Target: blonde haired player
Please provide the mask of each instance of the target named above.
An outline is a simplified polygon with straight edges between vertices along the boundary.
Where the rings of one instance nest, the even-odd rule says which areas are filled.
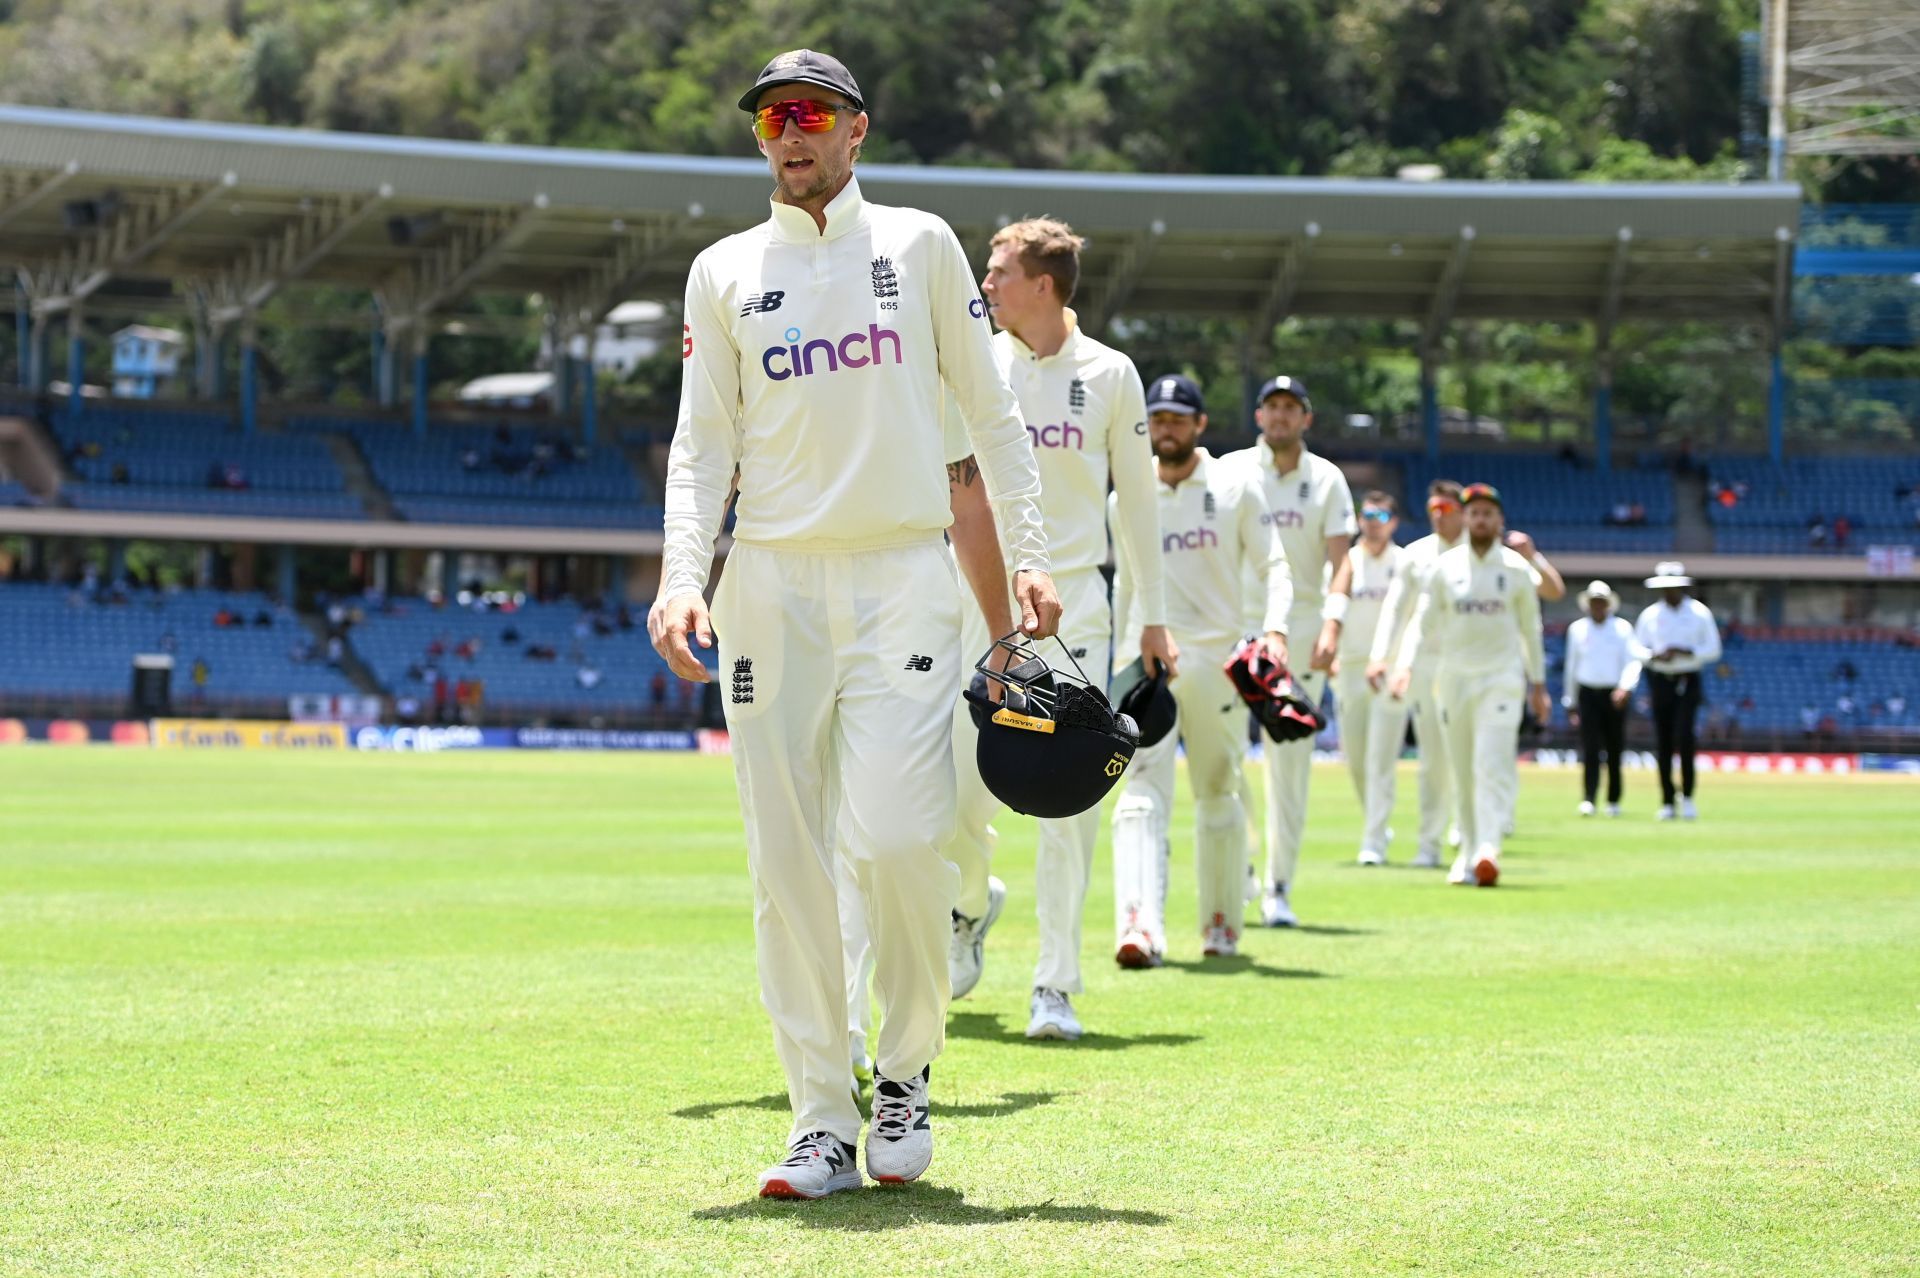
[[[1385,865],[1397,785],[1397,766],[1410,712],[1406,700],[1389,697],[1369,675],[1369,658],[1382,623],[1384,606],[1390,593],[1406,574],[1408,553],[1392,540],[1398,525],[1397,504],[1390,494],[1375,489],[1363,495],[1360,513],[1360,542],[1349,551],[1349,606],[1342,626],[1333,681],[1342,749],[1364,814],[1357,860],[1363,866]]]
[[[1041,477],[1046,539],[1066,618],[1061,637],[1082,668],[1099,676],[1111,666],[1112,620],[1102,565],[1108,557],[1107,497],[1110,483],[1116,502],[1114,539],[1140,566],[1135,589],[1142,623],[1137,650],[1148,668],[1176,668],[1178,651],[1165,626],[1155,486],[1142,383],[1130,359],[1081,330],[1070,303],[1077,285],[1081,241],[1063,221],[1038,217],[1010,224],[995,234],[981,290],[994,325],[993,353],[1019,404]],[[1039,821],[1035,903],[1040,935],[1026,1037],[1075,1040],[1083,1031],[1070,999],[1083,988],[1080,960],[1082,918],[1099,828],[1098,807],[1076,817]],[[1006,887],[990,873],[995,834],[990,823],[1000,809],[973,766],[975,731],[964,705],[956,703],[954,726],[959,782],[958,820],[944,853],[960,870],[961,890],[953,914],[948,966],[954,998],[973,990],[982,973],[985,937],[1003,907]],[[984,652],[992,637],[968,607],[962,643],[967,653]]]
[[[793,1115],[787,1155],[759,1175],[762,1196],[815,1198],[861,1185],[854,1147],[862,1117],[848,1086],[847,1002],[830,825],[837,801],[858,836],[858,873],[883,1007],[866,1164],[876,1180],[915,1180],[933,1159],[928,1073],[944,1044],[947,968],[943,946],[957,882],[939,847],[955,817],[951,720],[960,615],[955,567],[941,535],[952,519],[941,424],[942,386],[956,393],[1015,564],[1014,590],[1027,634],[1048,635],[1058,624],[1059,604],[1048,575],[1037,466],[1013,396],[996,364],[966,257],[950,228],[930,213],[866,204],[852,170],[868,125],[858,84],[840,61],[808,49],[776,56],[741,99],[775,182],[768,221],[713,244],[695,259],[685,291],[682,398],[667,471],[663,580],[651,622],[655,647],[684,680],[710,680],[689,644],[720,645],[720,673],[747,842],[762,1002],[770,1014]],[[725,501],[737,473],[736,539],[710,613],[704,595]]]
[[[1463,846],[1449,874],[1449,883],[1493,886],[1498,882],[1502,838],[1510,807],[1500,778],[1511,768],[1523,697],[1543,723],[1552,711],[1546,685],[1537,572],[1527,559],[1501,542],[1504,521],[1501,495],[1489,484],[1470,484],[1462,493],[1468,542],[1441,555],[1427,581],[1402,640],[1389,687],[1393,698],[1406,697],[1425,632],[1440,636],[1442,655],[1436,675],[1436,695],[1460,804]]]
[[[1208,423],[1198,386],[1182,375],[1155,378],[1149,425],[1156,460],[1167,613],[1186,666],[1170,686],[1177,708],[1176,730],[1137,753],[1112,818],[1116,911],[1116,961],[1125,968],[1157,967],[1164,954],[1170,823],[1178,748],[1183,742],[1195,812],[1196,867],[1203,956],[1231,956],[1237,951],[1247,834],[1240,775],[1246,742],[1246,711],[1223,666],[1249,627],[1261,632],[1274,659],[1286,663],[1286,628],[1293,587],[1280,544],[1267,520],[1259,493],[1246,469],[1212,457],[1197,443]],[[1130,587],[1138,572],[1128,553],[1119,556],[1114,608],[1125,636],[1141,628]],[[1247,626],[1242,616],[1248,579],[1258,583],[1261,610]]]
[[[1307,698],[1317,705],[1339,645],[1350,570],[1347,556],[1357,529],[1350,488],[1338,465],[1307,450],[1304,442],[1314,418],[1308,389],[1299,378],[1279,376],[1266,381],[1256,398],[1256,418],[1262,437],[1254,447],[1231,454],[1226,460],[1247,468],[1258,481],[1269,522],[1279,537],[1293,580],[1293,599],[1288,628],[1295,665],[1292,672]],[[1304,830],[1314,740],[1310,737],[1284,745],[1265,742],[1267,875],[1261,902],[1262,923],[1268,927],[1295,926],[1299,922],[1290,901]]]

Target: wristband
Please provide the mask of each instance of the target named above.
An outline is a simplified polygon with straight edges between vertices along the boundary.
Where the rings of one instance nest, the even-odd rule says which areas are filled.
[[[1536,551],[1532,556],[1530,561],[1534,567],[1544,570],[1550,566],[1547,561],[1543,553]]]
[[[1350,596],[1345,594],[1331,594],[1324,600],[1321,614],[1322,620],[1344,623],[1350,603]]]

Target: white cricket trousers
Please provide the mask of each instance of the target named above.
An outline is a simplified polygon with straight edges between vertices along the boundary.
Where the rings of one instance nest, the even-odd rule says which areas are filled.
[[[1514,754],[1526,684],[1519,671],[1463,672],[1450,668],[1444,657],[1436,681],[1436,693],[1458,799],[1463,848],[1474,855],[1499,856],[1504,824],[1512,806],[1509,777],[1515,777]]]
[[[1244,878],[1247,861],[1247,831],[1239,771],[1246,749],[1246,713],[1244,703],[1221,667],[1234,642],[1190,646],[1181,639],[1182,671],[1170,684],[1179,711],[1176,730],[1156,744],[1136,752],[1112,820],[1116,910],[1116,941],[1134,927],[1146,933],[1157,951],[1164,952],[1166,939],[1165,906],[1168,887],[1169,835],[1179,743],[1184,742],[1194,807],[1200,932],[1217,923],[1239,932],[1244,908]]]
[[[1365,676],[1364,659],[1343,664],[1334,685],[1342,748],[1363,812],[1363,828],[1359,848],[1387,852],[1389,828],[1397,793],[1397,766],[1410,712],[1408,704],[1370,686]]]
[[[1099,805],[1074,817],[1038,820],[1035,903],[1041,947],[1034,977],[1035,986],[1077,993],[1083,989],[1079,960],[1083,912],[1099,830]],[[952,715],[953,748],[958,776],[957,820],[945,855],[960,871],[959,913],[972,919],[983,916],[988,906],[988,881],[997,834],[990,824],[1003,806],[987,791],[976,764],[977,731],[963,703]],[[1097,568],[1070,572],[1053,578],[1063,606],[1060,636],[1091,683],[1104,691],[1111,666],[1112,624],[1106,582]],[[962,612],[961,641],[968,672],[996,636],[986,635],[984,619],[969,595]],[[1038,647],[1051,664],[1062,662],[1057,646],[1049,639]]]
[[[1418,754],[1419,818],[1418,849],[1438,857],[1443,851],[1448,824],[1460,825],[1457,798],[1435,691],[1438,659],[1418,658],[1412,668],[1409,701]]]
[[[1312,736],[1281,745],[1262,735],[1262,750],[1266,790],[1267,885],[1282,884],[1292,887],[1304,834],[1314,741]],[[1305,696],[1318,707],[1326,682],[1325,672],[1306,669],[1322,623],[1317,607],[1290,614],[1288,634],[1289,668]]]
[[[712,605],[721,658],[719,673],[747,839],[762,999],[770,1014],[793,1113],[792,1137],[823,1129],[852,1144],[862,1123],[850,1089],[845,976],[835,876],[835,825],[844,825],[871,938],[881,1016],[877,1067],[889,1077],[906,1078],[928,1065],[942,1051],[949,986],[946,953],[957,878],[938,851],[950,836],[955,811],[949,706],[959,656],[956,575],[944,544],[937,539],[904,547],[860,552],[804,553],[736,543]]]

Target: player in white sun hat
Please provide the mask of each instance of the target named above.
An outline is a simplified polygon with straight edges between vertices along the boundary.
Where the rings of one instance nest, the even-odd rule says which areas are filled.
[[[1656,753],[1663,796],[1657,819],[1668,822],[1677,814],[1673,764],[1676,753],[1679,759],[1678,815],[1687,821],[1698,818],[1695,803],[1695,721],[1703,698],[1702,671],[1719,659],[1723,646],[1712,611],[1689,593],[1694,583],[1681,562],[1668,561],[1657,564],[1654,575],[1644,581],[1647,588],[1660,592],[1661,599],[1642,611],[1635,627],[1636,641],[1643,655],[1656,734]]]
[[[1594,579],[1577,598],[1585,614],[1568,625],[1566,639],[1562,704],[1579,734],[1583,771],[1583,797],[1577,812],[1585,818],[1595,815],[1602,755],[1607,763],[1607,815],[1620,816],[1625,725],[1633,692],[1642,671],[1631,624],[1614,613],[1619,600],[1606,582]]]

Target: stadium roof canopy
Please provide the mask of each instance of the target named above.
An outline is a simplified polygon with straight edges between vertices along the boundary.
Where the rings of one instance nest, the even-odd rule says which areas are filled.
[[[200,297],[215,324],[242,320],[284,287],[301,281],[374,289],[392,326],[442,327],[474,292],[543,293],[570,326],[582,326],[630,296],[677,296],[692,256],[717,237],[764,219],[770,178],[760,161],[491,145],[0,107],[0,261],[16,268],[37,313],[151,311]],[[979,256],[988,232],[1008,220],[1042,212],[1066,218],[1089,239],[1080,307],[1094,328],[1120,312],[1209,314],[1270,324],[1289,315],[1385,317],[1423,323],[1429,350],[1452,318],[1592,320],[1604,335],[1617,322],[1691,319],[1733,323],[1776,323],[1783,315],[1802,194],[1790,183],[1740,185],[1432,182],[1101,174],[871,165],[860,169],[870,199],[938,211]]]

